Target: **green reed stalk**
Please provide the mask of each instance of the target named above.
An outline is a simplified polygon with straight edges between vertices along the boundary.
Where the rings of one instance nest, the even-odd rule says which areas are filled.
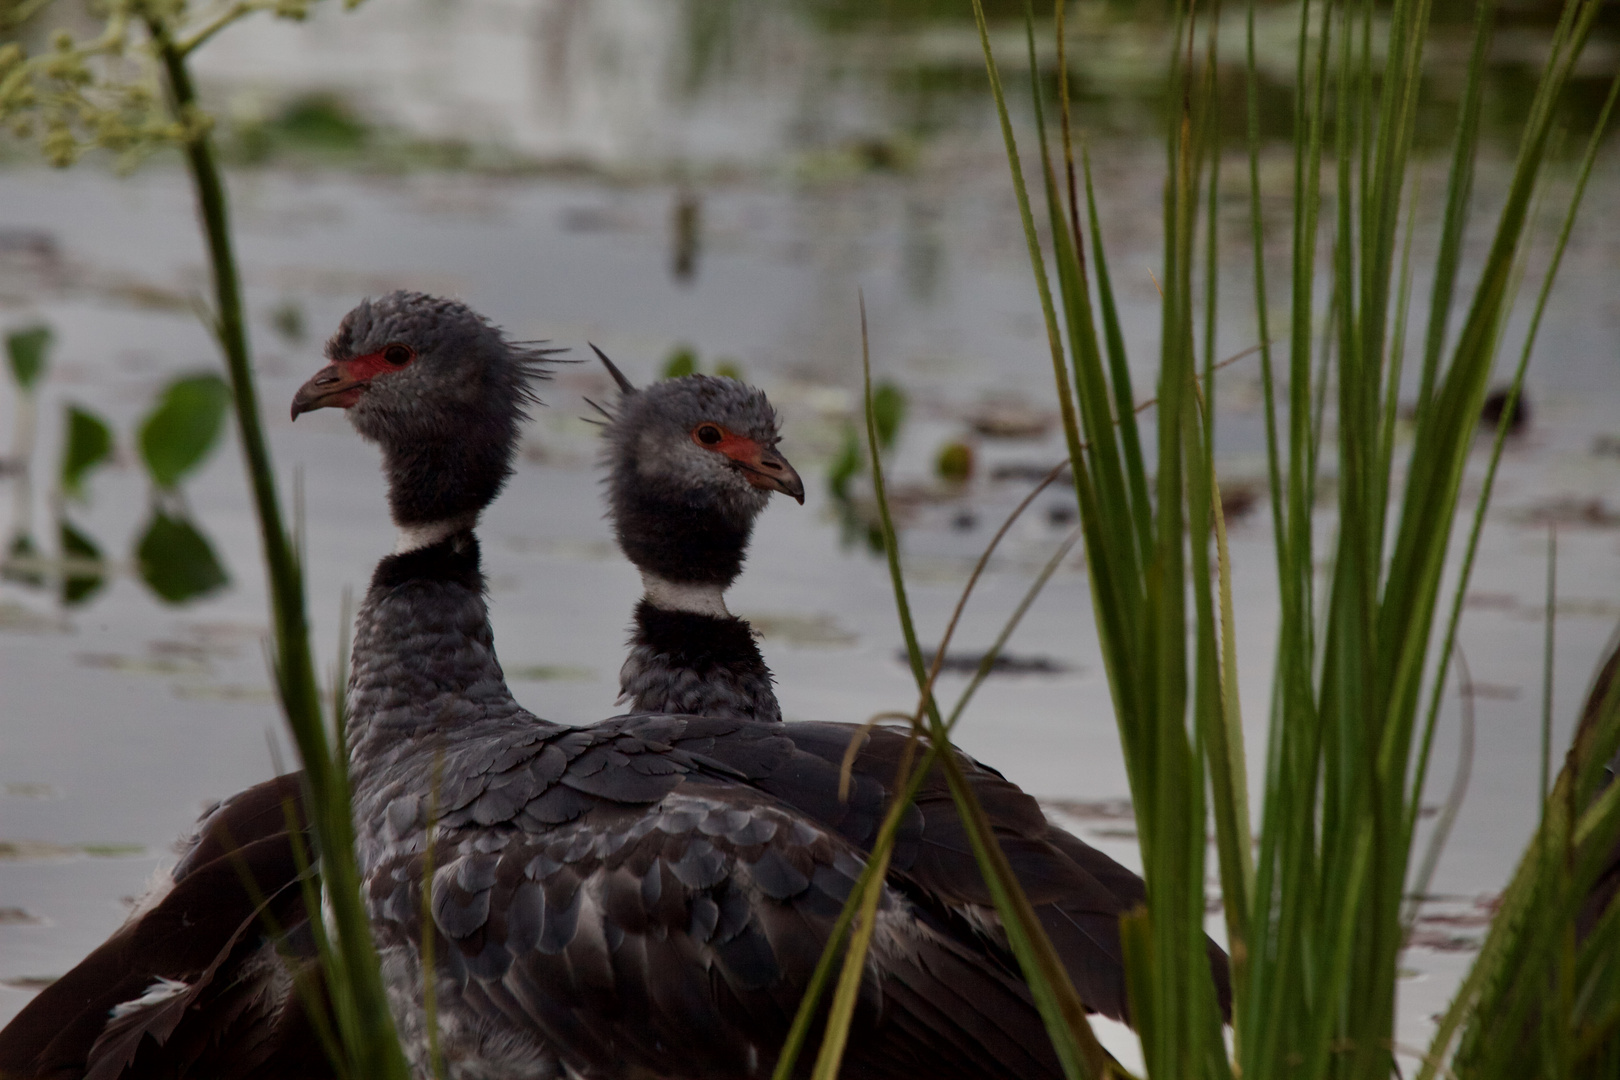
[[[1177,8],[1168,97],[1179,105],[1168,130],[1155,496],[1147,498],[1140,434],[1124,426],[1127,380],[1088,174],[1089,260],[1082,249],[1065,99],[1061,104],[1067,201],[1040,133],[1054,290],[1032,212],[980,5],[974,7],[1048,335],[1093,589],[1093,607],[1142,837],[1149,905],[1123,922],[1132,1004],[1151,1075],[1377,1077],[1391,1075],[1397,960],[1404,943],[1403,897],[1439,698],[1474,547],[1471,539],[1437,663],[1430,663],[1442,578],[1478,414],[1512,298],[1556,101],[1592,28],[1592,0],[1568,2],[1522,138],[1520,156],[1457,341],[1445,349],[1471,195],[1483,75],[1494,12],[1481,6],[1448,185],[1425,342],[1420,407],[1410,456],[1397,463],[1393,438],[1408,317],[1417,192],[1402,224],[1432,2],[1393,0],[1379,47],[1372,0],[1320,0],[1302,5],[1297,61],[1287,380],[1276,378],[1259,189],[1258,89],[1251,9],[1248,30],[1250,213],[1281,619],[1258,849],[1251,848],[1242,746],[1220,736],[1240,732],[1224,538],[1219,518],[1209,386],[1199,395],[1194,344],[1200,322],[1207,351],[1215,336],[1218,140],[1212,123],[1214,42],[1195,69],[1195,11]],[[1201,945],[1205,817],[1212,812],[1234,957],[1236,1060],[1229,1065],[1220,1043]],[[1321,590],[1314,548],[1315,500],[1327,460],[1337,467],[1337,532]],[[1564,865],[1590,854],[1568,837],[1599,837],[1610,796],[1586,815],[1562,811]],[[1543,939],[1512,933],[1491,955],[1514,957]],[[1335,232],[1325,263],[1317,253],[1324,218]],[[1597,968],[1565,948],[1564,973]],[[1332,205],[1323,207],[1322,169],[1333,168]],[[1044,126],[1038,81],[1032,98],[1037,129]],[[1191,271],[1203,263],[1202,312]]]
[[[260,417],[224,182],[208,127],[199,125],[182,148],[195,190],[212,273],[215,307],[212,329],[225,359],[249,482],[259,523],[273,621],[273,664],[279,698],[304,766],[309,818],[319,846],[324,895],[336,929],[336,946],[325,955],[328,990],[351,1076],[405,1078],[409,1074],[389,1010],[361,896],[341,727],[334,741],[326,736],[312,654],[300,562],[282,517],[271,460]],[[184,121],[200,110],[187,61],[190,46],[177,44],[162,16],[150,13],[144,17],[162,65],[172,109]],[[310,911],[311,920],[320,920],[318,907]]]

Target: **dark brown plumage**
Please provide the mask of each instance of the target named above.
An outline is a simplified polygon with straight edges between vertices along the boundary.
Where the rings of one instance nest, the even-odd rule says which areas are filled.
[[[86,1077],[103,1080],[123,1075],[149,1077],[320,1078],[333,1075],[292,979],[305,979],[317,1009],[321,1001],[307,930],[298,861],[288,833],[289,816],[302,827],[297,774],[259,784],[221,804],[202,820],[200,834],[171,874],[172,887],[65,975],[37,994],[0,1034],[0,1075],[10,1080]],[[272,928],[291,928],[284,937]]]

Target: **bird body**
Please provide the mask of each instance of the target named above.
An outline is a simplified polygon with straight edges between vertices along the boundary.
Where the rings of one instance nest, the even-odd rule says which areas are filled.
[[[769,1072],[808,979],[857,875],[890,793],[863,772],[848,803],[836,799],[837,762],[852,730],[814,724],[825,752],[801,749],[794,725],[694,716],[628,715],[583,728],[551,724],[524,711],[505,691],[489,638],[474,537],[463,533],[436,546],[383,560],[357,622],[349,731],[359,853],[367,901],[402,1037],[419,1072],[431,1074],[420,943],[433,934],[439,1047],[451,1076],[752,1077]],[[1057,1076],[1059,1071],[1027,991],[1003,945],[964,929],[920,884],[896,879],[884,892],[866,992],[846,1076]],[[915,818],[902,859],[923,866]],[[414,699],[403,684],[435,693]]]
[[[633,711],[583,728],[542,721],[512,698],[496,655],[473,525],[504,483],[544,350],[511,342],[462,304],[399,292],[355,308],[327,347],[330,364],[298,391],[293,411],[342,406],[362,435],[381,444],[399,543],[378,565],[356,621],[346,727],[361,883],[401,1040],[419,1076],[679,1080],[759,1077],[771,1072],[805,987],[893,800],[909,733],[830,723],[781,723],[768,670],[746,623],[725,610],[723,592],[741,569],[753,521],[771,489],[802,497],[802,484],[775,448],[775,419],[762,395],[722,379],[624,395],[610,425],[610,502],[619,539],[648,582],[622,681]],[[100,1080],[162,1062],[149,1076],[329,1076],[311,1033],[294,976],[312,975],[297,857],[302,818],[267,815],[298,787],[291,776],[223,806],[209,834],[257,852],[265,872],[254,890],[215,882],[223,903],[181,964],[160,946],[133,960],[117,937],[96,953],[124,951],[116,993],[76,997],[91,960],[31,1003],[35,1018],[65,1016],[89,1034],[112,1011],[89,1056]],[[946,786],[934,774],[901,819],[843,1063],[844,1077],[1045,1078],[1061,1073]],[[1036,802],[990,767],[956,756],[1083,1001],[1103,1015],[1127,1018],[1117,918],[1144,898],[1141,879],[1046,821]],[[143,941],[209,898],[200,866],[223,872],[234,852],[184,859],[172,889],[129,932]],[[44,1070],[38,1022],[18,1039],[0,1032],[0,1071],[19,1077],[82,1075],[83,1039]],[[1211,966],[1224,1001],[1225,957],[1211,944]],[[295,959],[290,969],[265,966],[278,948]],[[225,1050],[247,1064],[215,1067]]]

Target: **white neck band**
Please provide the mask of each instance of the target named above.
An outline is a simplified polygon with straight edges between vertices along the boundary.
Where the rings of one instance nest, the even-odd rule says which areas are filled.
[[[438,543],[459,532],[472,528],[477,523],[477,514],[473,513],[443,520],[414,525],[400,526],[394,554],[402,554],[428,547]]]
[[[642,575],[646,600],[662,610],[687,612],[722,618],[731,617],[725,605],[722,586],[710,584],[673,583],[653,573],[643,570]]]

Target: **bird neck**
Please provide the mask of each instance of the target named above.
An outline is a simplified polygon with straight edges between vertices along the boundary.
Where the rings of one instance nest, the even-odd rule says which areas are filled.
[[[719,610],[664,607],[649,585],[648,595],[636,608],[629,655],[620,673],[621,702],[628,702],[630,712],[675,713],[742,720],[781,721],[780,709],[772,687],[773,677],[760,652],[749,623],[726,612],[718,590],[712,596]]]
[[[714,586],[724,590],[740,575],[754,520],[751,515],[728,514],[715,505],[664,491],[649,490],[633,473],[631,466],[620,466],[610,487],[610,512],[620,548],[642,572],[670,581]]]
[[[464,423],[447,424],[445,433],[431,438],[417,434],[384,442],[384,467],[388,480],[388,499],[393,520],[402,529],[465,521],[468,528],[481,511],[493,501],[511,473],[517,432],[515,423],[470,418]]]
[[[356,620],[348,692],[347,738],[357,789],[364,788],[369,766],[396,757],[403,741],[426,737],[453,738],[459,730],[487,721],[500,722],[522,712],[510,693],[495,652],[486,602],[478,541],[470,529],[462,529],[431,544],[387,556],[379,562]]]
[[[706,581],[671,580],[645,568],[641,568],[644,590],[645,602],[667,612],[683,612],[720,618],[730,618],[730,613],[725,604],[724,591],[729,583],[719,584]]]
[[[414,524],[398,524],[397,540],[393,554],[401,555],[434,546],[462,532],[470,532],[476,525],[478,516],[475,511],[440,520]]]

